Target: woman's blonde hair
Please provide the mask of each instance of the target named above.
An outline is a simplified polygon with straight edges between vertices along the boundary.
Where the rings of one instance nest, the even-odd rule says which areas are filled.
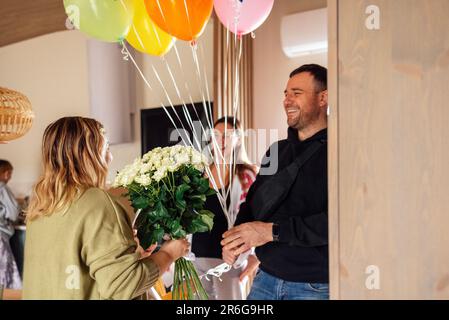
[[[43,174],[34,188],[30,205],[27,211],[27,222],[42,216],[47,216],[59,211],[67,209],[72,202],[87,189],[93,187],[104,188],[107,174],[107,165],[102,155],[105,139],[103,135],[103,126],[97,121],[93,119],[80,117],[65,117],[54,122],[47,127],[44,133],[42,145]]]

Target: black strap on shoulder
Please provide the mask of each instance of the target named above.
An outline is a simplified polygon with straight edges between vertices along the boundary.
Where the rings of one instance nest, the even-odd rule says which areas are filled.
[[[304,165],[326,142],[326,140],[317,140],[312,142],[310,146],[288,166],[269,178],[261,185],[259,187],[250,201],[251,208],[255,218],[264,221],[274,213],[274,212],[284,200],[297,177],[300,170]]]

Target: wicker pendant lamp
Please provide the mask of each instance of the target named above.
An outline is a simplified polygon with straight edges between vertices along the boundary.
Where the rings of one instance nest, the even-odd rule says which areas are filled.
[[[0,142],[9,141],[16,139],[26,134],[32,126],[34,115],[30,102],[26,96],[18,92],[6,88],[0,87]]]

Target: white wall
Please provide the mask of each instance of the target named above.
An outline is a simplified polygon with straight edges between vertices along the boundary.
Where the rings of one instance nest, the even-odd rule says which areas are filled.
[[[327,53],[291,59],[284,55],[281,45],[280,31],[281,19],[284,15],[326,7],[328,1],[324,0],[275,0],[272,12],[264,24],[255,31],[254,48],[254,114],[253,123],[255,128],[272,129],[278,129],[280,139],[285,138],[287,129],[286,118],[282,105],[283,97],[283,93],[290,72],[303,64],[317,63],[327,67]],[[270,49],[267,51],[267,43]],[[298,30],[299,35],[302,30]]]
[[[28,194],[39,175],[41,163],[41,141],[44,130],[52,121],[64,116],[90,116],[89,99],[87,49],[87,37],[77,31],[64,31],[39,37],[0,48],[0,86],[11,88],[24,93],[31,101],[36,117],[33,127],[27,135],[6,145],[0,145],[0,157],[11,161],[15,169],[10,185],[17,196],[23,196]],[[152,64],[158,72],[174,104],[178,104],[182,101],[177,97],[172,82],[167,72],[165,63],[158,57],[136,54],[136,59],[153,87],[153,91],[147,88],[137,72],[135,82],[135,138],[133,143],[113,145],[111,149],[115,159],[111,165],[108,180],[112,181],[116,171],[120,169],[140,155],[140,109],[159,107],[161,103],[168,105],[166,98],[152,71]],[[197,83],[190,45],[178,40],[177,47],[194,103],[201,100],[201,91]],[[199,45],[203,47],[203,55],[198,51],[201,66],[207,69],[207,81],[211,99],[213,95],[212,89],[213,73],[213,25],[210,21],[204,33],[199,39]],[[185,87],[182,75],[173,48],[166,57],[179,86]],[[184,100],[189,100],[186,91],[181,91]],[[132,63],[120,59],[116,63]]]
[[[74,115],[89,116],[87,77],[86,42],[85,37],[77,32],[58,32],[0,48],[0,86],[7,87],[25,94],[31,101],[35,115],[35,121],[30,131],[25,136],[6,145],[0,145],[0,158],[7,159],[12,163],[15,168],[14,174],[10,183],[17,196],[28,194],[39,175],[41,166],[41,141],[44,130],[48,124],[61,117]]]

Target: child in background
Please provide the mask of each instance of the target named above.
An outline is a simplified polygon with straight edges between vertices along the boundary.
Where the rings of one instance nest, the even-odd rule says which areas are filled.
[[[13,223],[19,218],[20,208],[13,194],[7,185],[12,176],[13,168],[9,162],[5,160],[0,160],[0,287],[11,289],[21,289],[22,285],[18,269],[10,245],[10,239],[14,233],[14,228]]]

